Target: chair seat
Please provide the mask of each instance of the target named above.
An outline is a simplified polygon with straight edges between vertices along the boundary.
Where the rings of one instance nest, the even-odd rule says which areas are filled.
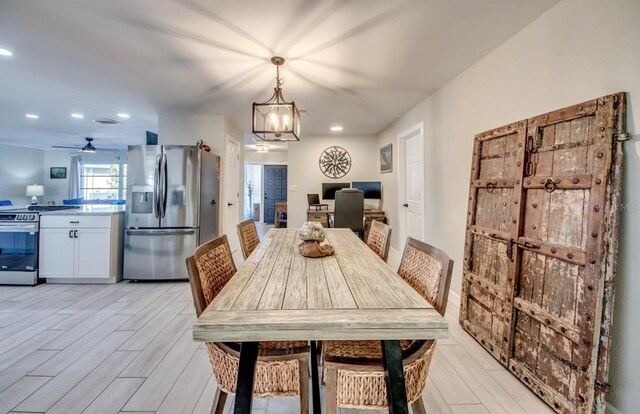
[[[267,341],[263,342],[259,342],[259,356],[282,356],[295,354],[309,352],[309,343],[306,341]],[[223,344],[236,352],[240,352],[241,348],[241,343],[237,342]]]
[[[379,363],[382,359],[381,341],[327,341],[323,343],[323,353],[325,361],[348,363]],[[403,352],[408,350],[415,342],[410,340],[401,340],[401,349]]]
[[[309,345],[307,341],[270,341],[266,342],[259,342],[259,351],[265,351],[268,353],[271,351],[289,351],[285,353],[295,353],[302,349],[308,349]]]

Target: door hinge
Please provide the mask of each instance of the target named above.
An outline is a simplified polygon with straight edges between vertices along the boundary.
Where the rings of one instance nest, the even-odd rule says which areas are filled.
[[[620,133],[614,135],[615,140],[620,141],[628,141],[630,138],[630,134],[626,133]]]
[[[613,392],[613,388],[610,384],[595,380],[595,388],[602,392],[606,393],[607,394],[612,394]]]

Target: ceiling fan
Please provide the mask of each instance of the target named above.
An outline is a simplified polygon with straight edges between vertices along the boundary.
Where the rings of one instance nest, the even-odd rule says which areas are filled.
[[[52,148],[75,149],[80,152],[87,153],[95,153],[98,149],[91,143],[95,138],[85,137],[85,139],[87,142],[84,146],[80,147],[79,145],[75,146],[63,146],[53,145]],[[100,148],[100,152],[101,151],[117,152],[117,149],[107,148]]]

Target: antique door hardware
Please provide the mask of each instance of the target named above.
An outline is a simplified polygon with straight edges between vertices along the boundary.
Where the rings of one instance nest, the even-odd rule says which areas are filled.
[[[513,238],[505,239],[499,237],[494,233],[490,233],[488,236],[493,239],[501,241],[506,242],[507,245],[506,250],[506,254],[509,259],[513,262],[513,246],[514,244],[527,249],[540,249],[540,245],[532,243],[528,241],[524,241],[524,242],[517,240]]]
[[[550,178],[545,182],[544,187],[546,192],[551,193],[555,191],[556,187],[557,187],[555,182],[551,179]]]
[[[525,165],[524,176],[528,177],[535,175],[536,166],[538,163],[538,151],[542,146],[543,141],[541,132],[539,127],[536,132],[537,137],[535,140],[532,134],[526,136],[525,152],[524,156],[525,160]]]

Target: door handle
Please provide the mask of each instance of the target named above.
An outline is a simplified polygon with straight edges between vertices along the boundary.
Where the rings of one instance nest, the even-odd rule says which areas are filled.
[[[161,191],[162,197],[159,202],[160,206],[160,217],[161,219],[165,217],[167,201],[167,156],[163,152],[160,165],[160,185],[162,189]]]
[[[215,199],[212,199],[210,203],[212,205],[216,205],[216,203]]]
[[[164,231],[152,230],[127,230],[127,235],[132,236],[166,236],[187,235],[191,235],[195,234],[196,230],[168,230]]]
[[[159,187],[160,177],[160,166],[161,154],[156,155],[156,159],[154,175],[154,204],[153,208],[154,212],[154,216],[156,219],[160,218],[159,193],[160,189]]]
[[[78,238],[78,230],[74,230],[74,238]]]
[[[234,205],[235,204],[231,203],[228,202],[227,204],[229,207]]]
[[[70,239],[73,238],[73,230],[69,230],[69,237]]]
[[[410,206],[407,204],[409,203],[405,203],[401,206],[406,207]]]

